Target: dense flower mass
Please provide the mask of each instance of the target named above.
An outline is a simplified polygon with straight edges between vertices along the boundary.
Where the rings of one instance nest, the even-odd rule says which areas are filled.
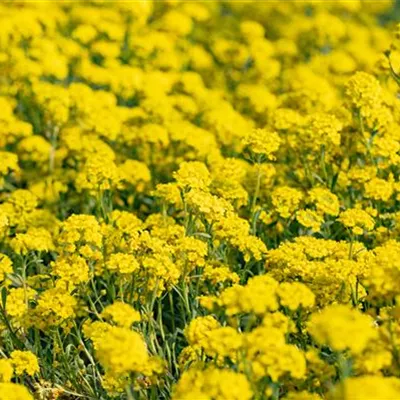
[[[78,0],[74,1],[2,1],[0,12],[0,400],[134,400],[313,400],[400,399],[400,47],[399,1],[316,1],[156,0],[122,1]]]

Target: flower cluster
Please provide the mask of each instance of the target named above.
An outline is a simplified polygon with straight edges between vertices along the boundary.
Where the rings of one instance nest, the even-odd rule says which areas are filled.
[[[396,1],[290,1],[254,2],[229,0],[197,1],[87,1],[63,2],[5,1],[0,6],[0,337],[0,400],[111,399],[239,400],[400,399],[400,97],[400,26],[392,29],[399,9]]]

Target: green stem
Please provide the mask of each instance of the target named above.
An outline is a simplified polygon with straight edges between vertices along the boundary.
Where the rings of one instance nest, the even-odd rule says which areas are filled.
[[[254,211],[259,195],[260,188],[261,182],[261,173],[260,164],[258,161],[257,166],[257,177],[255,190],[254,195],[252,200],[251,209],[251,213],[253,216]]]

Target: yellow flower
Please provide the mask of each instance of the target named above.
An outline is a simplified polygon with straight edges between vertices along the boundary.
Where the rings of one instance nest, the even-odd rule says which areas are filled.
[[[55,287],[45,291],[38,297],[37,306],[32,312],[33,324],[37,324],[40,329],[46,329],[51,326],[56,326],[65,324],[67,320],[74,317],[76,311],[77,303],[76,299],[62,288]]]
[[[315,296],[311,290],[305,285],[301,283],[297,282],[285,282],[280,284],[277,290],[277,294],[281,305],[288,308],[293,311],[300,307],[307,308],[313,308],[315,301]]]
[[[223,359],[228,356],[232,361],[236,361],[243,342],[243,336],[235,329],[229,326],[225,326],[214,329],[208,332],[204,341],[202,341],[201,346],[204,350],[207,355],[211,357],[216,358],[220,357]]]
[[[220,327],[219,323],[214,317],[210,316],[203,317],[198,317],[190,322],[190,323],[185,329],[184,333],[186,338],[191,346],[202,345],[203,342],[207,340],[208,333]]]
[[[351,102],[355,107],[360,109],[379,106],[382,101],[382,90],[380,86],[379,81],[373,76],[365,72],[356,72],[350,79],[347,83],[346,88],[346,94],[349,98]]]
[[[375,224],[374,219],[365,211],[361,209],[349,209],[342,212],[339,217],[339,221],[346,227],[351,228],[352,232],[356,235],[362,235],[366,231],[373,231]]]
[[[149,357],[146,345],[141,335],[128,329],[114,326],[104,333],[104,335],[96,340],[96,355],[100,362],[108,372],[116,376],[122,375],[126,373],[139,373],[145,370],[149,359]]]
[[[36,294],[36,291],[30,288],[12,288],[9,292],[7,299],[6,310],[7,314],[13,317],[21,317],[25,315],[28,311],[29,301],[35,298]]]
[[[137,191],[144,191],[145,185],[151,181],[151,173],[149,169],[145,163],[139,161],[133,160],[126,160],[123,164],[118,166],[119,171],[121,180],[133,185]]]
[[[322,188],[312,188],[308,193],[310,199],[316,206],[318,213],[323,214],[327,214],[333,216],[337,216],[339,213],[339,201],[336,195],[332,194],[328,189]]]
[[[295,212],[299,205],[303,197],[302,193],[296,189],[284,186],[277,188],[273,191],[271,196],[273,205],[278,214],[283,218],[288,218]]]
[[[400,380],[394,377],[372,376],[362,376],[358,377],[352,377],[345,380],[344,382],[337,385],[333,388],[329,396],[329,399],[336,400],[340,399],[343,400],[348,400],[357,398],[364,399],[383,398],[381,399],[395,400],[399,398],[400,394]]]
[[[192,367],[188,370],[184,372],[174,388],[172,398],[178,400],[184,399],[188,400],[193,399],[204,399],[217,398],[223,400],[250,400],[253,395],[250,384],[244,374],[228,370],[217,369],[213,367],[203,370]]]
[[[9,274],[13,272],[13,266],[12,262],[8,256],[4,254],[0,254],[0,282],[5,280],[7,274]]]
[[[91,156],[86,162],[81,173],[76,177],[76,186],[79,191],[86,189],[93,192],[100,191],[109,190],[113,188],[118,187],[121,177],[120,171],[113,161],[114,160],[108,160],[98,156]]]
[[[135,257],[129,254],[120,253],[116,253],[111,255],[109,259],[106,263],[106,268],[110,271],[115,271],[122,274],[129,274],[139,269],[139,264]]]
[[[178,11],[172,10],[165,14],[161,20],[162,29],[166,30],[170,32],[175,33],[182,36],[189,34],[192,29],[192,20],[186,15]]]
[[[244,344],[246,359],[256,379],[258,380],[268,376],[276,383],[282,376],[289,374],[296,379],[302,379],[306,373],[306,364],[304,354],[294,345],[286,344],[284,334],[280,329],[261,326],[254,329],[249,333],[245,335]]]
[[[321,146],[325,146],[325,151],[329,153],[336,151],[336,147],[340,145],[341,137],[340,133],[343,127],[341,121],[339,120],[333,115],[321,113],[317,113],[305,118],[304,126],[300,131],[300,151],[304,145],[304,150],[310,149],[314,151],[320,151]]]
[[[33,400],[33,396],[31,395],[26,387],[18,384],[12,383],[0,383],[0,400]]]
[[[211,183],[211,179],[210,174],[205,164],[198,162],[185,162],[180,165],[179,170],[174,173],[173,175],[179,187],[182,189],[188,188],[206,190]]]
[[[9,152],[0,151],[0,158],[2,161],[0,168],[0,176],[4,176],[11,172],[14,172],[19,171],[18,158],[16,154]]]
[[[399,283],[400,271],[397,260],[400,258],[400,244],[394,240],[388,240],[381,246],[376,247],[368,257],[367,261],[369,269],[368,273],[363,281],[367,288],[370,298],[379,299],[393,299],[398,295],[400,288]]]
[[[274,153],[276,153],[281,143],[281,140],[279,136],[276,132],[265,130],[267,129],[255,129],[248,133],[243,140],[244,146],[248,146],[251,152],[257,155],[265,155],[267,159],[272,160],[276,159]]]
[[[101,315],[104,319],[110,319],[119,326],[127,328],[130,328],[132,324],[141,320],[141,317],[139,312],[129,305],[125,303],[119,302],[114,302],[114,303],[104,308]]]
[[[11,353],[11,357],[10,359],[16,374],[18,375],[22,375],[25,373],[31,376],[39,372],[39,366],[37,357],[33,353],[29,351],[22,351],[16,350]]]
[[[57,276],[59,279],[56,284],[57,285],[65,286],[68,290],[72,290],[76,286],[89,280],[89,268],[87,264],[86,260],[78,255],[74,254],[74,255],[63,257],[59,257],[56,261],[51,263],[52,275]]]
[[[278,300],[276,294],[279,284],[272,277],[265,275],[252,277],[245,286],[236,285],[226,289],[222,292],[218,299],[218,304],[225,308],[227,315],[231,316],[241,313],[254,313],[261,316],[265,314],[268,311],[275,311],[278,307]]]
[[[92,40],[97,36],[97,32],[96,28],[90,25],[86,24],[81,24],[72,33],[73,37],[77,39],[83,43],[88,43]]]
[[[321,226],[324,221],[323,217],[322,217],[315,212],[311,210],[299,210],[301,211],[297,211],[296,216],[297,221],[302,225],[308,228],[310,228],[315,232],[316,232],[320,231],[321,227]]]
[[[93,215],[72,215],[62,223],[59,235],[58,234],[57,241],[58,247],[61,251],[71,253],[75,252],[78,248],[80,254],[84,257],[90,259],[96,259],[100,257],[99,250],[101,247],[103,238],[100,225]]]
[[[14,373],[14,370],[12,362],[8,359],[0,359],[0,382],[10,382],[12,377]]]
[[[29,230],[25,233],[18,233],[15,238],[12,239],[10,244],[13,250],[18,254],[25,255],[31,251],[44,252],[48,252],[55,249],[51,233],[47,229],[43,228],[32,228],[27,229]]]
[[[365,193],[366,197],[376,200],[388,201],[391,197],[394,191],[393,182],[378,178],[374,178],[365,184]]]
[[[371,317],[361,313],[344,305],[333,305],[327,307],[320,312],[315,312],[309,321],[308,330],[311,335],[319,344],[329,346],[335,351],[344,351],[348,349],[351,353],[357,354],[361,352],[368,346],[369,342],[377,336],[377,332],[373,325],[373,321]]]
[[[229,281],[233,283],[239,283],[239,276],[234,272],[232,272],[228,266],[222,265],[221,266],[208,264],[204,267],[202,278],[209,281],[215,285]]]

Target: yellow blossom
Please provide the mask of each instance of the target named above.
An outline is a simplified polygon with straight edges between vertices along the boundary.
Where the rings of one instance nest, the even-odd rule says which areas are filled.
[[[34,354],[29,351],[22,351],[16,350],[11,353],[11,362],[15,371],[16,375],[21,375],[25,373],[31,376],[39,372],[39,366],[37,358]]]

